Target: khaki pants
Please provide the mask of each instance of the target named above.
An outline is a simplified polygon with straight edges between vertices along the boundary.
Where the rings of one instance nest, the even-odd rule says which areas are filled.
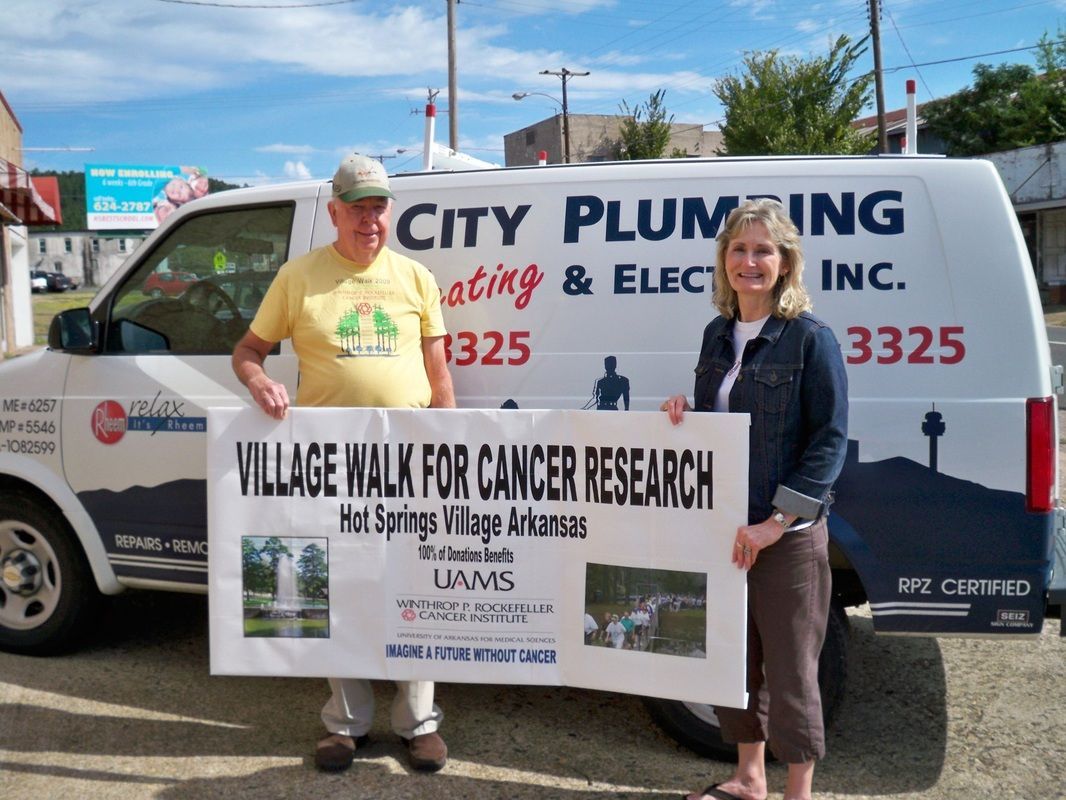
[[[331,697],[322,709],[321,718],[328,732],[357,737],[365,734],[371,729],[374,713],[374,694],[370,681],[363,679],[342,679],[330,678]],[[434,682],[419,681],[415,682],[396,681],[396,690],[391,709],[391,725],[394,732],[405,739],[436,731],[444,713],[433,703],[434,691]]]
[[[821,701],[818,684],[818,659],[824,640],[831,597],[831,576],[828,561],[828,533],[824,519],[807,529],[784,534],[778,542],[760,553],[748,576],[747,686],[750,701],[746,709],[716,708],[724,740],[733,743],[768,742],[773,754],[784,763],[801,763],[825,757],[825,743]]]

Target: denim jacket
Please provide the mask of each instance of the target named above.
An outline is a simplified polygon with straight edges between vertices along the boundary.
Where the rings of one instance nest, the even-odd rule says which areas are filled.
[[[830,328],[808,312],[791,321],[770,316],[758,336],[747,344],[737,378],[729,396],[729,411],[750,413],[749,490],[748,525],[763,522],[777,509],[811,521],[827,514],[833,485],[843,465],[847,446],[847,379],[839,345]],[[712,411],[718,389],[735,360],[732,338],[734,321],[719,316],[706,325],[699,361],[695,371],[694,408],[698,411]]]

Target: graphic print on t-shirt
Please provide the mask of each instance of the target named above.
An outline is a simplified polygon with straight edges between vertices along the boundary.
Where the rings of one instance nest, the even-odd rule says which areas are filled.
[[[335,331],[342,349],[337,358],[376,356],[394,356],[397,348],[398,338],[398,326],[380,304],[371,305],[367,302],[360,302],[351,310],[343,315],[338,322]]]

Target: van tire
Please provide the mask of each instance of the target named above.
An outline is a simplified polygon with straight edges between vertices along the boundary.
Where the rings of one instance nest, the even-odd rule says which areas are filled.
[[[658,698],[644,697],[643,701],[654,721],[666,734],[685,747],[703,756],[726,761],[735,761],[737,754],[736,745],[724,742],[712,706]],[[850,629],[844,606],[834,599],[829,612],[826,636],[819,659],[819,685],[822,698],[823,714],[826,730],[830,727],[840,708],[846,688],[848,647]]]
[[[30,495],[18,492],[5,492],[0,498],[0,644],[0,650],[30,655],[52,655],[69,650],[79,642],[83,633],[91,626],[87,623],[98,609],[101,597],[83,553],[62,516]]]

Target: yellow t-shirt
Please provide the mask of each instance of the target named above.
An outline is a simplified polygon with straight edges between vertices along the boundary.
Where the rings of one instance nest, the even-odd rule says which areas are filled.
[[[360,266],[342,257],[332,244],[312,251],[283,265],[272,283],[249,328],[256,336],[274,343],[290,337],[299,360],[300,377],[296,401],[298,406],[427,407],[431,399],[431,389],[423,361],[422,338],[443,336],[446,332],[441,312],[440,291],[432,273],[418,262],[384,248],[369,266]]]

